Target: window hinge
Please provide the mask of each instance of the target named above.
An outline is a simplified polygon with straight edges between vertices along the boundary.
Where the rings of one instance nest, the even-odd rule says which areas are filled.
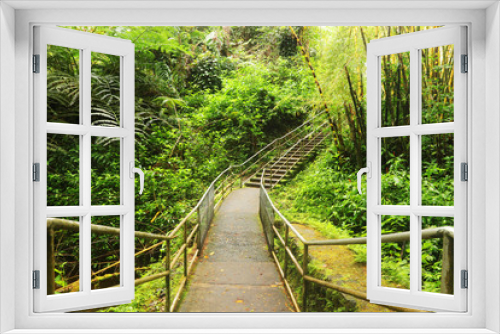
[[[461,73],[468,73],[468,55],[464,54],[462,54],[461,57]]]
[[[40,271],[38,270],[34,270],[32,279],[33,281],[32,285],[33,289],[40,289]]]
[[[461,181],[468,181],[468,164],[466,163],[461,163]]]
[[[40,55],[38,54],[34,54],[33,57],[33,73],[40,73]]]
[[[468,287],[468,271],[466,270],[461,270],[461,288],[463,289],[467,289]]]
[[[33,177],[32,177],[34,182],[39,182],[40,180],[40,164],[38,163],[34,163],[33,165],[33,169],[32,174],[33,172]]]

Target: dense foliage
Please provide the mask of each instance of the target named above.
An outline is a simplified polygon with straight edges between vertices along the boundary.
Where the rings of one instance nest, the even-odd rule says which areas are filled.
[[[241,162],[274,138],[301,124],[308,115],[315,112],[308,102],[317,94],[313,80],[297,54],[287,27],[69,27],[79,30],[132,40],[136,47],[135,77],[136,165],[145,171],[145,193],[136,197],[136,230],[162,234],[166,233],[191,209],[210,182],[228,165]],[[80,114],[80,54],[78,50],[55,46],[48,46],[48,104],[47,121],[52,122],[78,124],[82,121]],[[52,206],[79,205],[80,169],[80,149],[78,136],[48,135],[48,172],[47,205]],[[116,127],[120,125],[120,57],[92,53],[92,88],[91,125]],[[95,137],[92,141],[92,205],[114,205],[120,203],[120,142],[115,139]],[[78,270],[78,233],[68,234],[61,231],[56,231],[56,294],[77,290]],[[92,244],[93,272],[102,274],[95,276],[94,288],[110,286],[118,282],[119,265],[106,272],[105,267],[119,260],[118,239],[103,235],[93,235]],[[159,260],[162,255],[157,252],[147,252],[138,258],[138,275],[144,270],[151,272],[155,267],[149,264]],[[116,217],[94,217],[91,223],[117,227]],[[150,247],[154,241],[136,240],[137,252]],[[101,275],[114,275],[114,279],[100,280]],[[65,217],[78,222],[78,217]]]
[[[311,47],[318,51],[318,55],[312,59],[322,81],[322,85],[340,129],[338,144],[333,143],[311,166],[301,173],[289,184],[279,190],[277,195],[286,212],[298,221],[305,223],[310,219],[319,219],[332,224],[354,237],[366,235],[366,198],[357,192],[356,175],[357,169],[365,166],[366,148],[366,89],[365,85],[366,61],[366,45],[370,40],[425,29],[425,27],[349,27],[327,28],[316,28],[315,38],[311,39]],[[422,50],[422,124],[449,122],[453,120],[453,45]],[[452,134],[421,136],[422,156],[422,205],[452,206],[454,197],[453,178],[454,143]],[[409,125],[409,53],[381,57],[381,70],[382,90],[381,94],[382,126],[394,126]],[[382,138],[382,191],[381,196],[382,204],[393,205],[409,205],[410,160],[409,155],[410,137]],[[382,244],[382,263],[384,279],[400,287],[409,288],[409,243]],[[441,239],[431,239],[422,241],[422,281],[424,291],[439,292],[441,288],[441,276],[443,243]],[[401,216],[381,216],[382,234],[409,231],[409,218]],[[453,226],[453,218],[431,217],[422,217],[422,229],[440,226]],[[352,246],[360,262],[366,262],[366,247]]]
[[[228,165],[242,161],[272,140],[300,124],[323,108],[325,101],[330,109],[328,117],[338,130],[320,158],[279,193],[280,200],[287,203],[288,212],[306,220],[308,215],[334,225],[353,237],[366,234],[366,205],[363,196],[357,194],[355,183],[357,169],[365,165],[366,147],[366,45],[370,40],[425,29],[417,27],[294,27],[318,77],[318,83],[302,57],[296,40],[288,27],[69,27],[74,29],[132,40],[136,48],[135,77],[136,163],[146,174],[145,193],[136,199],[136,230],[163,234],[169,231],[194,205],[208,184]],[[48,122],[80,123],[79,50],[51,46],[48,51]],[[48,177],[47,204],[55,206],[79,205],[79,172],[80,156],[78,136],[48,135]],[[453,84],[451,48],[423,50],[422,66],[426,79],[422,96],[422,114],[424,124],[453,121]],[[453,135],[435,135],[422,138],[423,156],[422,203],[428,205],[453,205]],[[99,126],[120,126],[120,62],[118,57],[92,53],[92,124]],[[409,125],[409,57],[402,54],[382,58],[382,121],[384,126]],[[120,142],[111,138],[92,138],[92,205],[118,204],[120,199]],[[409,204],[409,138],[387,138],[382,142],[383,204]],[[78,235],[57,231],[56,236],[56,293],[65,292],[78,280]],[[387,280],[403,286],[408,286],[408,244],[384,244],[384,270]],[[165,290],[160,280],[137,287],[135,303],[112,309],[116,311],[161,311]],[[442,241],[430,240],[422,244],[425,291],[439,291]],[[116,239],[93,235],[93,273],[117,274],[119,267],[106,271],[107,266],[119,259]],[[164,245],[159,252],[147,251],[137,259],[137,276],[163,270]],[[407,231],[409,226],[403,217],[384,217],[384,233]],[[423,221],[423,227],[453,225],[449,219],[430,218]],[[95,217],[92,223],[117,227],[116,217]],[[137,239],[136,251],[147,250],[155,242]],[[116,278],[93,282],[96,288],[116,284]],[[359,261],[364,261],[366,249],[355,247]]]

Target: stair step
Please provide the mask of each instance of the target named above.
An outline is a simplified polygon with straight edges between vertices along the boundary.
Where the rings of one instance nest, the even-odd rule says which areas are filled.
[[[271,174],[271,172],[272,170],[272,174],[276,175],[277,174],[284,174],[285,172],[285,170],[283,169],[279,170],[281,169],[272,168],[274,169],[267,168],[266,171],[265,176],[267,176]],[[262,170],[255,174],[258,175],[262,175]]]
[[[301,157],[297,157],[291,156],[293,157],[285,156],[281,156],[283,157],[275,158],[270,162],[274,162],[279,160],[284,159],[291,161],[296,161],[300,160]]]
[[[324,135],[318,135],[302,145],[300,144],[295,147],[282,156],[274,157],[265,167],[266,171],[264,178],[264,185],[269,188],[265,183],[270,181],[271,174],[272,176],[273,185],[278,182],[289,178],[288,173],[296,170],[298,165],[312,153],[320,148],[324,147],[323,141],[326,136]],[[259,188],[262,175],[262,168],[245,183],[245,186]]]
[[[269,168],[272,168],[274,166],[281,165],[292,166],[300,163],[302,161],[291,162],[284,160],[282,161],[278,161],[273,163],[269,165]]]
[[[267,167],[268,169],[272,169],[277,167],[281,168],[294,166],[299,164],[301,162],[293,163],[286,163],[278,161],[278,162],[272,164]]]
[[[282,160],[280,160],[276,162],[272,162],[274,163],[270,164],[270,167],[274,165],[274,166],[279,165],[289,165],[287,166],[293,165],[297,163],[296,161],[292,162],[291,161],[287,161],[284,159]]]
[[[305,147],[309,149],[312,148],[316,147],[317,148],[321,147],[325,144],[315,143],[317,144],[313,143],[307,143],[302,146],[303,145],[298,145],[293,149],[302,149],[300,148]]]
[[[272,175],[276,176],[280,176],[286,174],[286,171],[284,169],[278,170],[280,169],[276,169],[274,170],[266,170],[266,172],[265,177],[269,177],[271,174],[270,172],[272,171]],[[256,174],[260,176],[261,174]]]
[[[311,146],[307,146],[303,148],[302,147],[296,148],[288,152],[290,153],[287,154],[292,153],[300,153],[313,151],[321,147],[317,145],[315,149]]]
[[[285,177],[284,174],[278,175],[274,174],[276,175],[273,175],[272,180],[275,181],[282,179]],[[261,177],[259,176],[252,176],[249,181],[252,182],[259,182],[261,181]],[[268,181],[270,178],[270,176],[265,176],[264,178],[264,182]]]
[[[255,182],[246,182],[245,185],[246,187],[259,188],[260,188],[260,181],[259,183]],[[266,189],[270,187],[266,186],[265,186]]]
[[[291,157],[292,158],[299,160],[303,158],[304,156],[304,154],[291,154],[293,155],[288,155],[282,156],[279,158],[283,158],[287,159]]]
[[[288,173],[284,173],[283,169],[282,172],[283,173],[277,173],[273,174],[273,180],[275,180],[281,178],[286,177],[285,175]],[[259,183],[260,181],[261,175],[255,175],[250,178],[254,178],[255,177],[259,179]],[[264,179],[268,180],[270,177],[269,173],[264,176]]]

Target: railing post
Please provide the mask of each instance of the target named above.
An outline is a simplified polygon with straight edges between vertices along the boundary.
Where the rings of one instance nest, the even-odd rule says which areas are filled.
[[[454,269],[454,239],[445,232],[443,236],[443,255],[442,262],[441,293],[446,294],[454,294],[454,275],[453,277]]]
[[[166,266],[166,271],[167,269],[168,273],[166,276],[166,293],[165,302],[166,300],[165,308],[165,312],[170,312],[171,298],[171,284],[170,280],[171,276],[170,259],[170,239],[168,239],[167,242]]]
[[[242,171],[238,173],[239,177],[239,180],[240,188],[244,187],[243,186],[244,170],[242,165],[241,169]]]
[[[184,225],[184,246],[185,244],[184,251],[184,276],[187,277],[188,273],[188,252],[187,237],[187,233],[188,221],[186,221]]]
[[[308,245],[304,243],[303,266],[303,297],[302,306],[303,312],[307,312],[308,311],[307,302],[309,293],[308,289],[309,285],[307,280],[305,278],[306,275],[308,275]]]
[[[278,153],[277,157],[278,159],[281,155],[281,139],[279,138],[277,142],[278,146]]]
[[[274,176],[274,169],[271,169],[269,170],[270,174],[268,177],[269,183],[269,188],[273,187],[272,186],[272,179]],[[264,176],[265,178],[265,175]]]
[[[289,242],[289,226],[285,223],[285,239],[284,258],[284,277],[286,280],[287,276],[288,258],[287,253],[287,249]]]
[[[50,227],[47,230],[47,295],[51,295],[55,294],[55,234],[54,229]]]

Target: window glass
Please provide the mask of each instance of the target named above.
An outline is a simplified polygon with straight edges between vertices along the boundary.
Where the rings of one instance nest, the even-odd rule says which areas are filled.
[[[381,162],[381,205],[410,205],[410,162],[409,158],[410,142],[409,137],[391,137],[381,139],[381,149],[382,153]]]
[[[408,216],[381,216],[381,276],[381,286],[402,289],[410,289],[410,242],[409,238],[410,224],[410,220]],[[409,232],[405,234],[392,235],[399,232]]]
[[[80,50],[59,46],[51,45],[47,45],[47,122],[76,124],[80,124]]]
[[[91,192],[92,196],[91,205],[120,205],[120,187],[121,183],[120,178],[120,139],[116,138],[100,137],[92,137],[91,151],[92,153],[92,185]]]
[[[119,56],[100,53],[92,52],[92,64],[91,81],[92,89],[91,112],[91,119],[92,125],[99,126],[116,127],[120,127],[120,69],[121,61]]]
[[[401,53],[381,56],[380,60],[382,64],[381,79],[381,123],[383,127],[410,125],[410,52]]]
[[[92,289],[94,290],[112,287],[120,284],[120,253],[121,245],[120,241],[121,225],[121,216],[103,216],[97,217],[95,216],[91,218],[92,224],[91,228],[92,232],[91,264],[92,268]]]
[[[454,118],[454,45],[445,45],[421,50],[422,86],[422,124],[435,123],[453,122]]]
[[[47,218],[47,249],[48,253],[47,258],[47,295],[70,293],[81,291],[79,282],[80,276],[80,217],[65,217],[61,218]]]
[[[47,206],[76,206],[80,205],[80,177],[79,173],[80,169],[80,137],[75,135],[47,134]]]

